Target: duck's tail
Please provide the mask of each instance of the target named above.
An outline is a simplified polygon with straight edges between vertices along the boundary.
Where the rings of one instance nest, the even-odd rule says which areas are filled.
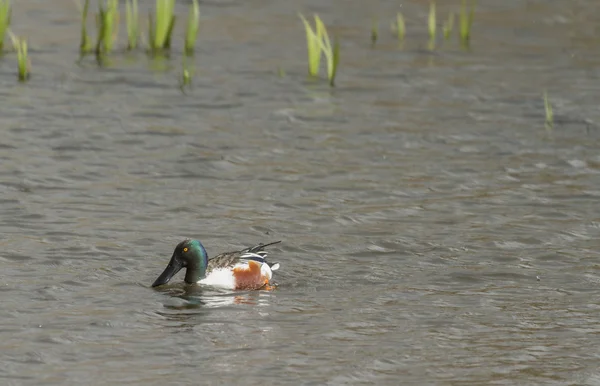
[[[264,249],[265,247],[281,243],[281,241],[276,241],[266,244],[259,244],[255,246],[247,248],[241,257],[249,260],[253,260],[258,262],[265,263],[270,267],[271,271],[279,270],[280,264],[276,262],[274,263],[268,262],[266,259],[268,253]]]

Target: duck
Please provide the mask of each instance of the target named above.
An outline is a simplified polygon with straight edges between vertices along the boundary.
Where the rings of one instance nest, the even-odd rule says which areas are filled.
[[[199,240],[193,239],[185,239],[176,246],[168,265],[151,286],[156,287],[167,284],[181,269],[186,268],[184,283],[189,284],[201,284],[235,290],[272,290],[271,281],[274,271],[279,269],[279,263],[271,263],[266,261],[267,253],[264,248],[282,242],[277,241],[266,244],[260,244],[237,251],[225,252],[209,258],[205,248]]]

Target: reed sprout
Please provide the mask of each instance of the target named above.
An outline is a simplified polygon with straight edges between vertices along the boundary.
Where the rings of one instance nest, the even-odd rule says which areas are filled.
[[[320,64],[321,53],[324,53],[327,61],[327,74],[330,86],[334,86],[337,69],[339,62],[339,54],[340,46],[337,39],[334,40],[334,44],[332,45],[326,28],[319,16],[315,14],[315,27],[314,31],[310,24],[302,14],[298,15],[304,23],[306,34],[309,69],[309,75],[314,76],[318,75]]]
[[[470,9],[467,9],[467,0],[462,0],[461,11],[459,15],[459,27],[460,39],[462,43],[466,46],[469,44],[471,35],[471,30],[474,18],[474,14],[476,2],[476,0],[470,0]]]
[[[404,18],[401,12],[397,12],[396,23],[396,30],[398,39],[401,43],[404,39],[406,30]]]
[[[11,36],[12,44],[17,53],[18,75],[18,81],[24,82],[28,80],[30,76],[30,62],[28,56],[28,49],[27,40],[24,38],[16,36],[9,32]]]
[[[99,57],[112,51],[115,42],[118,34],[119,13],[118,6],[118,0],[107,0],[104,6],[100,3],[99,8],[99,12],[97,18],[98,33],[96,47],[96,56]]]
[[[428,19],[429,43],[429,47],[432,51],[433,50],[435,46],[436,32],[436,4],[433,0],[430,4],[429,15]]]
[[[137,48],[139,35],[139,21],[138,0],[126,0],[126,19],[127,29],[128,43],[127,50],[133,50]]]
[[[547,128],[552,128],[553,126],[554,121],[553,116],[553,111],[552,106],[548,99],[547,93],[548,92],[544,91],[543,98],[544,102],[545,114],[545,124]]]
[[[81,30],[80,51],[80,55],[84,55],[92,50],[93,44],[90,37],[87,32],[87,23],[89,8],[89,0],[85,0],[84,4],[81,11]]]
[[[339,53],[340,47],[337,38],[334,41],[333,47],[332,45],[325,26],[321,19],[315,14],[315,22],[317,31],[317,35],[323,37],[319,40],[319,44],[321,49],[325,55],[327,62],[327,70],[328,78],[330,86],[334,87],[335,78],[337,73],[337,69],[339,62]]]
[[[21,81],[25,81],[29,78],[30,74],[29,67],[28,50],[27,41],[25,38],[19,38],[17,44],[18,73],[18,79]]]
[[[155,52],[157,51],[169,49],[171,44],[171,37],[175,22],[174,8],[175,0],[156,0],[156,6],[155,15],[154,19],[150,13],[149,18],[150,21],[149,26],[149,33],[150,49]]]
[[[188,16],[188,20],[186,28],[185,47],[185,55],[193,55],[195,45],[199,29],[200,17],[200,11],[199,6],[197,0],[193,0],[190,6]]]
[[[309,75],[314,77],[318,76],[319,68],[320,67],[321,51],[320,41],[322,40],[322,35],[319,34],[323,32],[317,28],[314,30],[306,18],[301,14],[299,15],[305,27],[307,45],[308,65],[308,69]],[[315,20],[319,17],[315,14]]]
[[[6,34],[9,30],[11,19],[12,9],[10,0],[0,0],[0,53],[3,49],[4,41]]]

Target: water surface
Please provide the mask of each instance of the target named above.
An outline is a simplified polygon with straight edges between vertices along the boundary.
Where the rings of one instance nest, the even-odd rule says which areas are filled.
[[[6,385],[349,384],[481,385],[486,384],[600,384],[598,311],[600,211],[600,135],[598,130],[600,90],[599,18],[595,1],[479,1],[470,51],[439,38],[435,52],[427,51],[427,1],[377,2],[265,1],[203,1],[194,86],[184,94],[178,87],[180,38],[171,59],[151,62],[144,53],[116,54],[100,69],[91,57],[78,64],[78,16],[72,1],[33,1],[15,4],[13,30],[30,38],[33,76],[29,84],[16,83],[14,54],[0,58],[0,256],[1,278],[0,377]],[[272,249],[271,259],[281,263],[274,292],[235,292],[181,286],[182,274],[169,287],[153,291],[149,286],[166,265],[175,245],[185,237],[200,238],[211,255],[261,242],[284,240]],[[304,32],[295,12],[318,12],[343,43],[337,88],[306,79]],[[407,19],[407,39],[401,49],[386,26],[400,8]],[[543,90],[548,90],[557,122],[552,130],[544,128]],[[372,16],[381,19],[380,41],[372,48],[369,35]],[[438,5],[441,20],[460,3]],[[187,8],[181,1],[176,11],[183,16]],[[144,1],[143,15],[154,2]]]

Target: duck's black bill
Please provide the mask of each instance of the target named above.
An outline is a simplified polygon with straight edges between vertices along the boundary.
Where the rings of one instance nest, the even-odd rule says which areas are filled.
[[[182,269],[183,265],[181,261],[174,256],[171,259],[171,260],[165,269],[159,277],[155,281],[152,285],[152,287],[155,287],[166,284],[170,281],[170,279]]]

